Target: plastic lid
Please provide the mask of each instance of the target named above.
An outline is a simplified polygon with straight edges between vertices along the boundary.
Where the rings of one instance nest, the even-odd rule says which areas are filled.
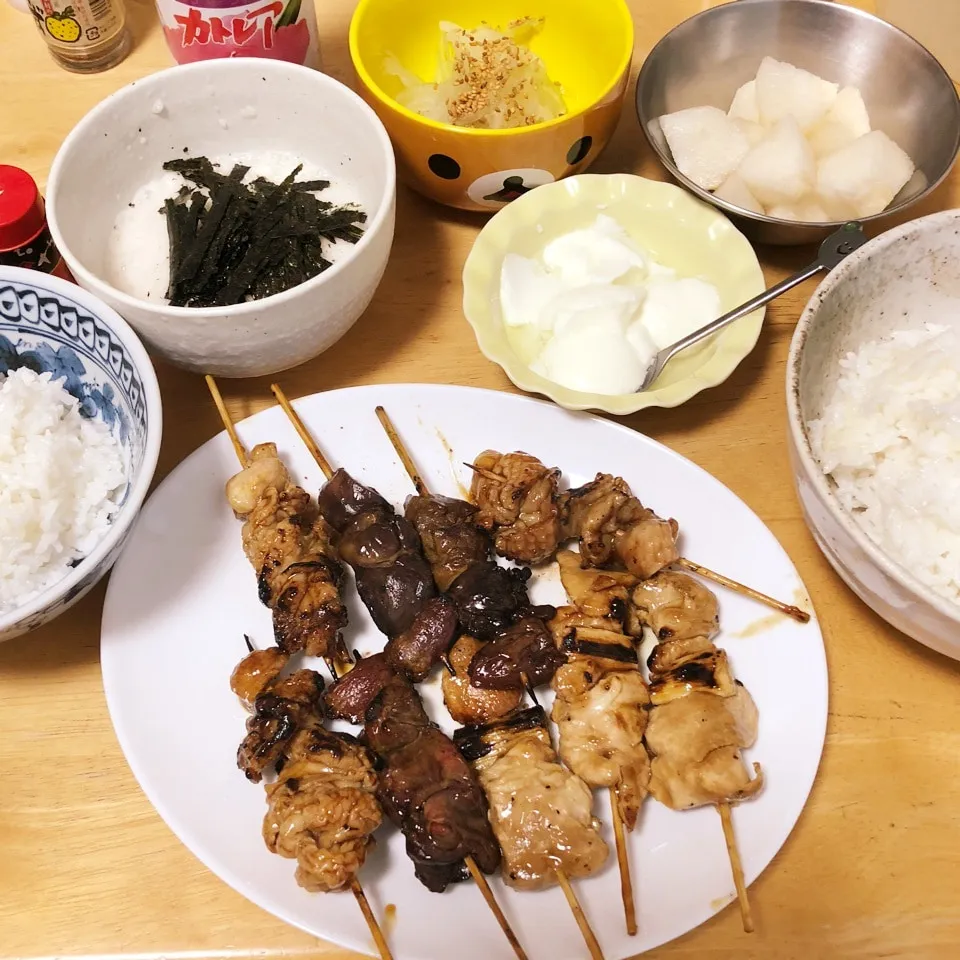
[[[14,166],[0,165],[0,250],[13,250],[25,245],[35,238],[45,225],[45,217],[43,203],[34,179],[25,171]]]

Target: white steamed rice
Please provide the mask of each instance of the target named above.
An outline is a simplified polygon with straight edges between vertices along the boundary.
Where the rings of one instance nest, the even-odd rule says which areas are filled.
[[[915,330],[903,331],[864,346],[841,361],[841,374],[832,396],[827,397],[822,418],[808,423],[812,449],[824,472],[834,479],[839,499],[871,537],[894,560],[949,600],[960,601],[960,350],[960,337],[954,327],[928,325]]]
[[[72,562],[85,557],[104,536],[118,507],[114,498],[125,482],[121,448],[103,423],[81,417],[78,401],[49,376],[21,368],[0,379],[0,615],[15,609],[66,575]]]

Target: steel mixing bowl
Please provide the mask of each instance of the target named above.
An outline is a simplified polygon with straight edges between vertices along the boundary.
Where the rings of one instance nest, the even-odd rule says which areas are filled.
[[[707,104],[727,110],[738,87],[755,76],[761,60],[767,55],[810,71],[843,86],[852,85],[860,89],[874,128],[884,131],[908,153],[923,176],[914,176],[884,212],[864,219],[865,223],[888,221],[928,195],[948,175],[960,148],[960,99],[950,77],[933,55],[912,37],[883,20],[852,7],[824,0],[740,0],[699,13],[675,27],[651,50],[639,74],[636,91],[636,107],[641,126],[654,151],[672,176],[694,194],[724,211],[751,240],[762,243],[790,245],[820,242],[840,223],[803,223],[750,213],[721,200],[679,172],[660,129],[658,117],[678,110]]]

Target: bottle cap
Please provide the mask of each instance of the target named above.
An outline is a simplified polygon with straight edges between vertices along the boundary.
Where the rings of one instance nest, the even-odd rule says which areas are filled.
[[[44,206],[36,184],[31,176],[25,171],[17,167],[0,164],[0,251],[10,251],[26,245],[40,233],[45,224]]]

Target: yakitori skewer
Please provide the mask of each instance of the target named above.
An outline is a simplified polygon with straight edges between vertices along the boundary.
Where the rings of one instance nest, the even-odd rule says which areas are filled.
[[[423,480],[384,407],[378,405],[375,410],[378,418],[417,492],[421,496],[430,496],[429,488]],[[564,871],[558,868],[555,872],[558,882],[562,889],[583,936],[591,956],[595,960],[602,960],[603,956],[602,951],[576,895]],[[524,683],[535,705],[537,700],[532,687],[524,676]]]
[[[805,612],[680,556],[675,547],[679,528],[675,521],[662,519],[638,501],[622,478],[602,473],[580,488],[559,491],[560,470],[548,468],[533,456],[517,451],[505,454],[488,449],[466,465],[474,472],[470,499],[480,507],[480,522],[494,534],[498,553],[517,562],[538,563],[551,558],[565,539],[580,538],[581,554],[589,567],[605,567],[614,561],[643,580],[671,564],[683,567],[805,624],[811,617]],[[636,551],[638,541],[646,541],[646,548]]]
[[[350,888],[364,917],[382,960],[393,960],[389,945],[371,908],[359,880],[354,875],[350,882]],[[223,423],[242,467],[246,467],[249,462],[249,457],[226,407],[216,382],[212,376],[206,375],[206,382],[221,417]],[[253,651],[249,638],[245,638],[248,650]],[[328,659],[328,667],[332,664]],[[336,678],[335,671],[332,677]]]
[[[519,960],[527,960],[526,955],[507,919],[498,904],[485,876],[471,855],[463,858],[468,870],[480,889],[481,893]],[[292,406],[279,384],[271,384],[271,390],[275,397],[328,481],[333,477],[334,471],[304,423]]]
[[[681,567],[762,604],[766,605],[791,618],[800,623],[807,623],[810,619],[810,614],[794,605],[790,605],[762,593],[750,587],[691,561],[683,556],[675,560],[675,565]]]

